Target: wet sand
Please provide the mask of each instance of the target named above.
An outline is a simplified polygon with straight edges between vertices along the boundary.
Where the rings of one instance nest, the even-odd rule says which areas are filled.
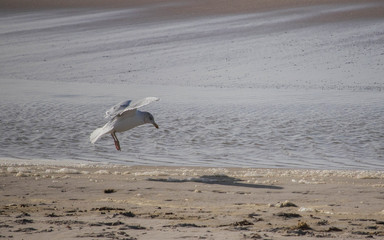
[[[153,21],[157,21],[163,19],[171,19],[208,16],[219,15],[230,15],[252,13],[290,9],[312,6],[331,5],[338,6],[341,4],[363,4],[380,3],[380,1],[374,0],[337,0],[276,0],[272,1],[266,0],[261,0],[257,1],[251,0],[240,0],[236,1],[220,0],[199,0],[195,1],[187,0],[135,0],[131,1],[119,0],[115,1],[95,0],[84,0],[80,1],[72,0],[68,1],[46,0],[39,0],[35,1],[21,0],[16,1],[10,0],[3,0],[0,4],[0,9],[13,11],[18,10],[29,11],[55,9],[101,9],[105,10],[110,9],[139,8],[149,8],[149,14],[145,16]],[[325,17],[312,19],[317,23],[342,21],[362,19],[382,18],[384,9],[380,6],[373,6],[362,11],[351,10],[346,14],[331,13]]]
[[[124,166],[68,165],[64,166],[46,165],[13,165],[4,162],[0,169],[1,186],[0,191],[0,238],[7,239],[198,239],[361,239],[369,238],[384,239],[384,173],[379,171],[296,170],[282,169],[204,168]]]

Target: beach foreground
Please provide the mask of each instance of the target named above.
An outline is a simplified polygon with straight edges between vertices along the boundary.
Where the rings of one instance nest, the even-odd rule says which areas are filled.
[[[0,237],[8,239],[180,239],[361,239],[367,238],[384,239],[384,173],[379,171],[295,170],[275,169],[166,167],[91,165],[19,165],[2,163],[0,170],[1,185],[0,192]]]

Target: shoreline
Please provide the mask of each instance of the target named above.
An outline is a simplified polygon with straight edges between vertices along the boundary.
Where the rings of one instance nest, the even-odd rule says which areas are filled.
[[[10,165],[2,164],[0,168],[1,186],[0,214],[1,238],[26,239],[38,239],[54,237],[61,239],[152,239],[156,238],[167,239],[189,238],[195,239],[284,239],[288,237],[303,239],[359,239],[369,237],[378,239],[384,236],[384,209],[381,202],[384,197],[384,172],[380,171],[297,170],[293,169],[260,169],[193,167],[108,166],[82,165],[73,166],[35,165]]]
[[[337,176],[339,172],[343,176],[348,173],[355,177],[360,174],[372,174],[376,176],[381,176],[378,178],[384,178],[384,170],[380,169],[356,168],[351,167],[339,168],[333,168],[299,167],[295,166],[291,167],[282,167],[260,166],[261,167],[248,166],[214,165],[187,165],[183,166],[179,164],[168,164],[139,163],[133,164],[134,161],[130,162],[104,162],[84,160],[76,160],[68,159],[62,160],[40,159],[34,159],[14,158],[0,157],[0,167],[28,167],[49,166],[57,168],[57,167],[92,168],[111,168],[109,169],[118,168],[154,168],[175,169],[180,168],[203,169],[228,169],[232,171],[237,170],[244,170],[244,171],[252,169],[284,171],[296,171],[331,172]]]

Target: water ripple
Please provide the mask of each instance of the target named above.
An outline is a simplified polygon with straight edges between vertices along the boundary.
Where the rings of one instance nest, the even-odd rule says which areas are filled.
[[[280,89],[274,92],[276,100],[267,102],[256,98],[265,91],[261,90],[252,98],[246,94],[246,102],[238,98],[238,93],[234,93],[233,97],[226,95],[226,99],[210,105],[202,104],[198,101],[181,101],[175,105],[174,99],[165,98],[150,109],[160,126],[159,131],[148,125],[144,125],[127,132],[118,134],[123,151],[117,153],[110,136],[105,136],[95,145],[89,144],[89,134],[104,123],[103,112],[110,104],[104,97],[72,95],[66,100],[57,95],[43,96],[37,100],[4,98],[0,105],[0,129],[2,136],[0,143],[1,152],[0,157],[30,159],[55,159],[59,160],[74,159],[96,162],[104,162],[130,164],[217,166],[268,167],[338,169],[354,168],[359,169],[384,169],[383,157],[384,153],[384,112],[379,93],[374,99],[367,93],[360,96],[370,97],[360,102],[350,102],[356,93],[347,92],[339,99],[332,101],[320,99],[335,93],[325,91],[315,92],[320,95],[313,97],[305,92],[293,91],[282,97]],[[208,94],[217,96],[217,89]]]

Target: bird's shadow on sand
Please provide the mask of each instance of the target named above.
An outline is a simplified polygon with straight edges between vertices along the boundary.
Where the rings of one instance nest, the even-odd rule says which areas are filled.
[[[162,178],[150,178],[146,180],[150,181],[167,182],[172,183],[189,182],[193,182],[209,184],[214,184],[231,186],[242,187],[253,188],[268,189],[272,189],[276,190],[283,189],[283,187],[270,185],[254,184],[246,183],[242,182],[243,180],[225,175],[202,175],[204,176],[183,179],[167,178],[168,179]]]

